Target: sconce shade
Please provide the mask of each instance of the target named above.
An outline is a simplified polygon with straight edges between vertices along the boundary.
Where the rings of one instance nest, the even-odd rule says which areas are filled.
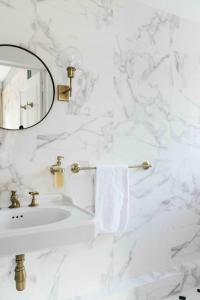
[[[81,53],[77,48],[73,47],[68,47],[64,49],[63,49],[58,58],[57,62],[60,67],[72,66],[76,68],[76,69],[80,69],[80,68],[82,64],[82,57]]]

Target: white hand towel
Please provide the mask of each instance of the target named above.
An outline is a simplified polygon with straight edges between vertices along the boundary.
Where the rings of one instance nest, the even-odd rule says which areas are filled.
[[[96,230],[96,234],[101,233],[122,233],[126,231],[129,213],[129,181],[128,166],[122,165],[116,166],[98,166],[96,172],[96,184],[95,207],[95,214]]]

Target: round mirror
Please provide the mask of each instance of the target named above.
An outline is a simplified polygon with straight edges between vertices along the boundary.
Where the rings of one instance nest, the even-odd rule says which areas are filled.
[[[54,82],[51,74],[44,62],[36,55],[30,51],[19,46],[3,44],[4,45],[0,45],[0,127],[6,129],[25,129],[34,126],[43,120],[49,112],[53,104],[55,92]]]

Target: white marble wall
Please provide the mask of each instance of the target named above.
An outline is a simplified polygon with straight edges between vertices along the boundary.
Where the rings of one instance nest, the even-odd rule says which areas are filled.
[[[33,128],[21,132],[0,131],[0,206],[8,206],[9,190],[16,187],[22,197],[26,197],[28,191],[36,188],[41,194],[56,193],[49,168],[59,153],[65,156],[65,165],[67,169],[65,193],[79,206],[91,210],[93,206],[93,172],[84,172],[74,176],[69,171],[69,165],[76,160],[85,165],[100,163],[122,163],[133,164],[149,159],[154,166],[150,171],[130,170],[131,186],[131,215],[129,227],[131,232],[121,237],[99,237],[93,244],[27,254],[28,288],[22,293],[15,292],[13,276],[13,261],[11,257],[0,258],[0,299],[53,300],[157,300],[174,294],[185,288],[200,284],[200,173],[198,163],[200,159],[200,83],[200,26],[153,9],[133,0],[0,0],[0,42],[18,44],[29,48],[41,56],[52,72],[56,84],[65,82],[65,70],[58,65],[58,57],[64,48],[71,46],[77,48],[82,53],[83,63],[74,81],[74,96],[69,104],[55,102],[52,110],[44,122]]]

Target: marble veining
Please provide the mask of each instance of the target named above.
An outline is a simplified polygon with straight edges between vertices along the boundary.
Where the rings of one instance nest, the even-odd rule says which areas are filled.
[[[130,170],[130,190],[131,206],[129,226],[129,232],[121,236],[100,236],[90,244],[83,244],[69,248],[52,249],[38,253],[27,253],[26,265],[28,276],[27,290],[19,296],[14,289],[13,276],[14,261],[12,257],[0,258],[0,299],[53,300],[153,300],[166,299],[192,287],[200,285],[200,259],[199,255],[200,237],[200,183],[199,160],[200,109],[199,100],[200,56],[199,25],[190,22],[173,15],[149,7],[135,0],[59,0],[0,0],[1,43],[17,43],[35,52],[45,61],[53,75],[56,84],[66,82],[65,68],[58,63],[58,57],[66,47],[74,47],[82,54],[83,61],[74,81],[74,94],[69,104],[55,102],[52,110],[45,120],[37,126],[21,132],[0,130],[0,207],[8,205],[9,193],[10,189],[17,189],[21,198],[28,202],[27,194],[31,190],[38,190],[41,194],[56,193],[49,169],[58,154],[65,156],[66,178],[66,187],[62,192],[72,198],[73,203],[87,211],[94,212],[94,188],[95,172],[89,171],[75,175],[70,172],[69,165],[77,160],[83,165],[95,165],[99,163],[118,163],[137,164],[147,159],[152,162],[153,168],[147,172],[140,170]]]

